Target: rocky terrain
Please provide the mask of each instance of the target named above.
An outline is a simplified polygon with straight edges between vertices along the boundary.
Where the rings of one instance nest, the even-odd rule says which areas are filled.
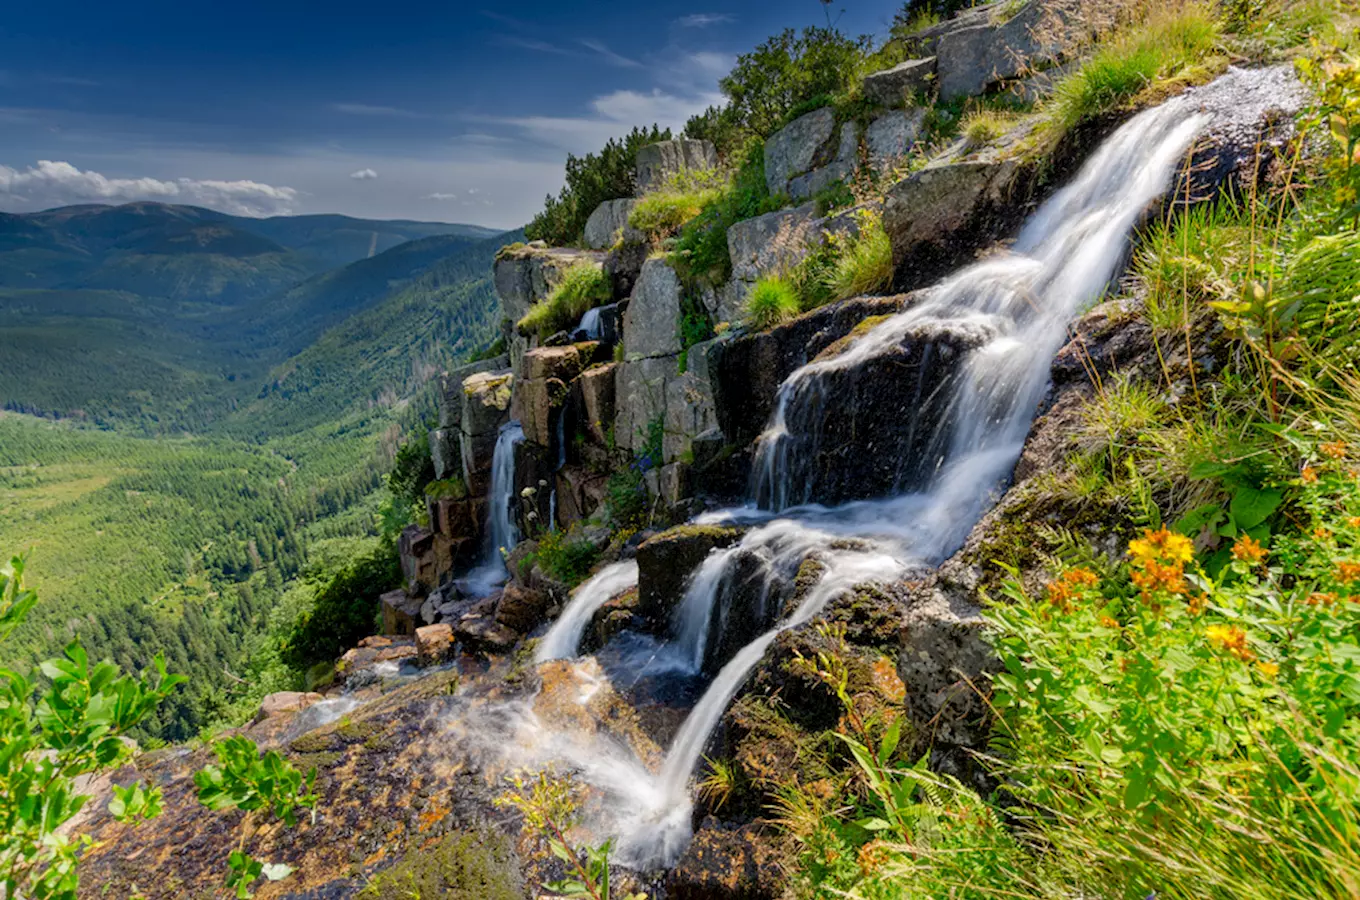
[[[762,332],[742,326],[743,303],[757,280],[857,224],[853,211],[821,216],[810,198],[863,167],[891,172],[918,147],[927,92],[948,100],[1008,92],[1040,96],[1067,58],[1038,34],[1049,8],[1035,1],[1006,18],[983,6],[919,34],[915,58],[864,80],[874,111],[848,122],[826,107],[800,116],[765,143],[767,185],[796,205],[733,225],[727,234],[732,275],[720,283],[695,279],[627,220],[636,200],[608,201],[591,216],[582,247],[506,246],[495,262],[495,282],[506,316],[506,355],[444,374],[438,427],[429,437],[438,480],[461,486],[428,501],[428,522],[401,535],[404,588],[382,597],[383,637],[371,638],[340,661],[341,682],[326,695],[279,698],[245,733],[322,772],[315,821],[255,836],[261,855],[295,866],[291,878],[260,888],[258,897],[336,898],[361,894],[374,874],[450,861],[488,875],[476,896],[529,896],[556,865],[495,800],[509,771],[553,765],[580,772],[591,787],[580,839],[598,841],[619,818],[619,795],[590,773],[599,768],[658,773],[690,710],[729,661],[825,586],[825,547],[800,555],[788,573],[744,543],[754,520],[701,518],[704,513],[760,501],[760,447],[788,378],[810,362],[831,361],[814,419],[822,445],[798,480],[805,494],[772,509],[813,502],[836,506],[926,489],[935,471],[926,428],[949,415],[947,390],[988,332],[911,330],[880,354],[855,357],[855,344],[888,318],[929,302],[939,277],[1003,245],[1137,109],[1082,124],[1049,148],[1031,141],[1036,122],[1020,116],[1000,138],[978,148],[965,139],[909,166],[886,191],[880,214],[892,244],[894,293],[843,300]],[[938,559],[833,591],[811,620],[773,635],[704,746],[704,758],[729,760],[734,787],[721,798],[691,790],[693,835],[665,866],[618,865],[617,884],[683,900],[774,898],[784,892],[788,868],[769,812],[787,784],[812,789],[826,778],[806,748],[842,719],[838,698],[798,662],[820,652],[842,653],[854,694],[878,712],[904,717],[913,747],[937,768],[986,787],[969,751],[985,745],[988,723],[983,691],[995,663],[981,635],[980,601],[1010,567],[1037,581],[1052,529],[1073,529],[1101,542],[1127,511],[1042,490],[1082,440],[1082,409],[1108,379],[1187,381],[1214,367],[1212,333],[1197,334],[1198,345],[1161,346],[1127,300],[1102,302],[1072,321],[1012,474],[987,497],[987,513]],[[122,827],[95,813],[85,888],[166,897],[211,896],[237,822],[194,806],[188,773],[208,759],[203,749],[147,753],[114,780],[150,777],[166,786],[168,813],[133,842],[120,840]],[[1209,117],[1168,195],[1143,218],[1267,179],[1305,94],[1288,67],[1232,71],[1187,92],[1187,109]],[[635,559],[637,584],[601,598],[581,631],[582,659],[535,662],[535,647],[575,596],[552,557],[563,547],[587,546],[597,568]],[[704,622],[693,670],[676,679],[633,664],[672,638],[706,562],[731,553],[718,615]],[[581,265],[605,272],[612,295],[573,327],[545,336],[514,327]],[[682,172],[718,166],[712,145],[676,139],[639,154],[637,182],[643,192]],[[623,488],[641,498],[642,513],[624,529],[608,513]],[[697,314],[716,336],[694,343],[682,324]]]

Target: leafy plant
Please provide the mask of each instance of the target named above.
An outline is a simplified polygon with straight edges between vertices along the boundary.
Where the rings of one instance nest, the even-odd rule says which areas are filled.
[[[524,334],[536,333],[541,341],[576,324],[588,310],[612,299],[612,286],[599,265],[583,262],[573,266],[565,272],[562,279],[544,300],[535,305],[517,324],[517,329]]]
[[[576,824],[578,806],[575,787],[571,781],[546,772],[541,772],[527,781],[523,775],[511,776],[509,789],[495,801],[497,806],[515,808],[522,814],[525,833],[542,835],[547,841],[550,852],[566,866],[568,874],[562,879],[545,884],[544,889],[563,897],[585,896],[595,900],[611,900],[609,857],[612,850],[612,840],[595,847],[575,848],[565,835]],[[628,894],[620,900],[646,900],[645,894]]]
[[[766,276],[755,284],[745,302],[745,315],[748,325],[758,330],[764,330],[797,317],[801,311],[801,303],[797,293],[788,281],[776,276]]]
[[[314,809],[318,798],[313,789],[318,771],[313,767],[304,775],[273,749],[261,756],[255,741],[238,735],[216,742],[212,748],[219,761],[219,766],[208,765],[193,775],[199,802],[212,810],[239,809],[248,813],[240,826],[242,832],[238,848],[229,854],[227,885],[240,900],[252,897],[250,886],[262,876],[271,881],[281,880],[291,874],[292,868],[284,864],[267,864],[252,858],[244,849],[253,832],[257,812],[270,813],[288,827],[297,825],[297,809]]]
[[[591,541],[573,537],[560,531],[549,531],[537,539],[537,548],[525,561],[526,566],[538,565],[551,577],[573,588],[584,581],[599,558],[599,551]]]
[[[1299,72],[1316,87],[1318,94],[1316,116],[1324,124],[1333,144],[1332,152],[1325,156],[1323,170],[1328,182],[1331,204],[1338,222],[1347,224],[1351,229],[1360,229],[1360,64],[1349,58],[1337,54],[1319,61],[1303,58],[1298,61]]]
[[[77,867],[81,853],[92,844],[88,835],[59,832],[91,799],[78,791],[76,779],[114,770],[131,755],[125,737],[186,679],[167,673],[164,659],[158,654],[142,676],[120,675],[118,667],[106,661],[92,665],[78,640],[67,646],[63,658],[44,661],[39,668],[48,685],[40,686],[37,676],[0,668],[0,886],[6,896],[42,900],[74,900],[79,886]],[[22,624],[37,602],[37,593],[22,584],[26,558],[16,555],[0,572],[0,643]],[[161,811],[161,791],[138,783],[128,787],[116,786],[108,811],[121,821],[156,817]]]

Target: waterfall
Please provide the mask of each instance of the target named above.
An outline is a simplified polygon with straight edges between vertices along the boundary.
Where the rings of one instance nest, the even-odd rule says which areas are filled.
[[[524,433],[519,422],[511,421],[501,427],[494,450],[490,488],[488,495],[487,532],[482,562],[465,576],[461,584],[464,589],[477,596],[488,596],[508,578],[503,553],[518,544],[518,533],[513,512],[515,501],[515,447],[524,440]]]
[[[621,859],[641,867],[673,865],[691,835],[689,781],[711,733],[749,673],[780,633],[815,618],[832,598],[860,583],[898,579],[913,565],[936,565],[961,545],[1012,470],[1047,384],[1052,358],[1065,340],[1067,322],[1103,294],[1128,251],[1130,234],[1146,211],[1167,189],[1177,165],[1208,120],[1178,99],[1137,116],[1117,131],[1084,166],[1074,182],[1050,199],[1028,222],[1010,251],[962,270],[905,311],[877,325],[837,357],[808,363],[782,384],[773,421],[761,439],[752,482],[757,508],[729,512],[719,518],[756,524],[737,548],[712,553],[695,575],[677,618],[677,641],[701,662],[716,611],[744,550],[756,553],[771,572],[785,572],[815,550],[824,572],[793,610],[728,660],[677,733],[655,782],[637,790],[638,803],[650,798],[654,806],[619,826]],[[831,379],[881,358],[914,351],[921,364],[934,364],[934,352],[951,361],[947,373],[918,387],[919,413],[896,425],[910,448],[911,459],[895,460],[902,490],[880,499],[861,499],[832,508],[818,505],[821,414]]]
[[[582,636],[593,615],[610,599],[638,584],[638,563],[630,560],[605,567],[576,590],[567,606],[548,632],[538,643],[534,658],[536,663],[550,660],[575,658]]]
[[[584,313],[577,330],[585,333],[587,340],[599,340],[602,332],[601,321],[601,307],[594,307]]]

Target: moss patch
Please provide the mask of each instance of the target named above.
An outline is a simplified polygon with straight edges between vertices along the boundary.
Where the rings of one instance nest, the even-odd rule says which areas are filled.
[[[364,900],[521,900],[527,896],[520,877],[516,857],[508,839],[492,831],[451,833],[433,847],[413,850],[391,868],[374,877],[358,896]]]

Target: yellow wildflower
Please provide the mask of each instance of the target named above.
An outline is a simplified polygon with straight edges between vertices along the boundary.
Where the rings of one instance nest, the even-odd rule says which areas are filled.
[[[1193,558],[1193,542],[1188,538],[1163,528],[1156,531],[1145,530],[1143,538],[1130,541],[1128,554],[1137,560],[1156,560],[1173,563],[1189,563]]]
[[[1247,636],[1243,630],[1234,626],[1215,624],[1207,627],[1205,634],[1207,640],[1212,644],[1229,653],[1244,662],[1253,659],[1254,655],[1247,646]]]
[[[1258,661],[1256,665],[1259,671],[1268,678],[1274,678],[1278,675],[1280,668],[1278,664],[1266,661]]]

